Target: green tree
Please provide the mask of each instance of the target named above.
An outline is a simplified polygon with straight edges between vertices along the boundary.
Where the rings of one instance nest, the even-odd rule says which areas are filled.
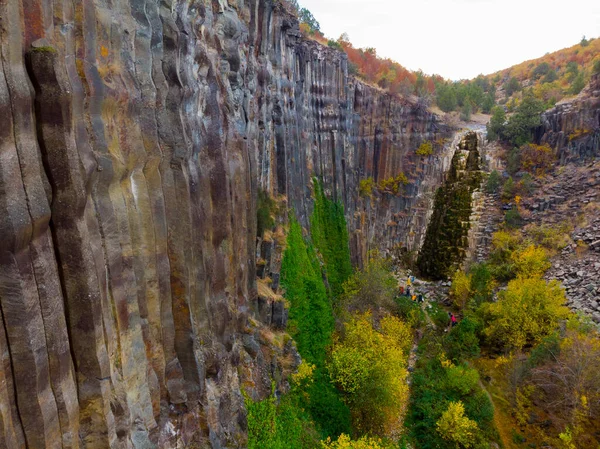
[[[497,193],[500,187],[501,183],[501,177],[498,171],[497,170],[493,170],[488,177],[485,188],[486,193],[490,194],[494,194]]]
[[[481,107],[483,113],[488,114],[491,112],[495,105],[495,91],[493,90],[488,93],[485,96],[482,102]]]
[[[543,78],[542,83],[551,83],[557,80],[558,78],[558,76],[555,70],[554,69],[550,69]]]
[[[308,26],[311,34],[317,33],[315,32],[320,32],[320,24],[309,10],[305,8],[301,8],[299,11],[299,17],[300,21]]]
[[[519,81],[516,77],[511,77],[504,87],[505,88],[505,92],[507,96],[511,96],[512,94],[521,90],[521,85]]]
[[[514,181],[512,177],[509,177],[504,184],[502,193],[502,197],[505,201],[509,201],[513,199],[514,198],[515,190],[515,185]]]
[[[583,72],[581,72],[574,78],[570,87],[569,92],[574,95],[578,94],[582,91],[585,86],[585,81]]]
[[[446,112],[450,112],[455,110],[457,106],[457,100],[455,90],[452,85],[444,83],[439,83],[436,88],[436,102],[438,106],[442,111]]]
[[[498,140],[503,138],[505,130],[506,122],[506,114],[504,108],[500,106],[496,106],[492,108],[492,116],[487,126],[488,139],[492,141]]]
[[[583,47],[587,47],[589,45],[589,41],[586,37],[585,35],[581,38],[580,45]]]
[[[546,62],[542,62],[535,68],[532,74],[532,77],[536,80],[537,80],[548,74],[551,70],[551,69],[550,65]]]
[[[600,74],[600,59],[597,59],[594,63],[592,70],[592,73],[595,74]]]
[[[471,120],[471,116],[473,109],[473,107],[471,101],[466,101],[463,106],[461,110],[461,120],[466,121],[467,121]]]
[[[537,99],[531,94],[526,94],[516,112],[509,118],[506,128],[506,137],[510,143],[517,147],[521,146],[532,141],[535,129],[541,125],[541,113],[545,110],[544,105],[541,101]]]

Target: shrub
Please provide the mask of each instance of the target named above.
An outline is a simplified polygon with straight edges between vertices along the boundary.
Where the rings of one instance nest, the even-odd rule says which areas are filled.
[[[275,224],[274,216],[277,212],[277,203],[270,197],[268,193],[262,190],[259,190],[257,200],[257,236],[262,237],[265,231],[272,228]]]
[[[553,150],[546,144],[544,145],[528,144],[520,148],[520,164],[523,170],[540,176],[545,174],[552,169],[556,161],[556,157]]]
[[[335,441],[331,441],[331,439],[321,442],[321,448],[324,449],[393,449],[395,446],[381,441],[380,439],[367,437],[366,436],[362,437],[358,440],[353,440],[347,435],[343,434]]]
[[[450,359],[457,363],[465,359],[477,357],[480,353],[479,339],[477,334],[481,327],[479,323],[470,317],[465,317],[456,326],[452,328],[444,343]]]
[[[477,370],[462,366],[454,366],[454,365],[447,368],[447,387],[457,392],[462,395],[467,395],[475,390],[478,385],[479,377]]]
[[[397,195],[400,191],[400,187],[409,183],[408,179],[404,173],[400,173],[395,177],[391,177],[383,180],[379,183],[378,188],[381,193],[387,193]]]
[[[516,77],[512,77],[505,85],[505,92],[507,96],[511,96],[512,94],[521,90],[521,86],[517,78]]]
[[[396,297],[397,311],[398,315],[409,324],[412,328],[419,328],[423,326],[426,322],[426,317],[424,312],[419,304],[404,296]]]
[[[363,179],[359,181],[359,195],[362,197],[370,197],[372,194],[374,186],[374,182],[373,178],[369,177],[370,178]]]
[[[505,213],[505,217],[504,221],[507,227],[511,229],[515,229],[521,227],[523,220],[521,215],[517,207],[513,207]]]
[[[381,307],[385,308],[390,311],[394,309],[396,304],[394,300],[397,290],[397,282],[391,273],[388,264],[382,259],[375,259],[369,261],[364,270],[358,271],[346,281],[343,287],[343,294],[341,298],[341,304],[344,309],[351,311],[360,311],[364,312],[369,309],[376,310]]]
[[[426,140],[420,146],[416,151],[416,154],[420,156],[429,156],[433,154],[433,146],[431,142]]]

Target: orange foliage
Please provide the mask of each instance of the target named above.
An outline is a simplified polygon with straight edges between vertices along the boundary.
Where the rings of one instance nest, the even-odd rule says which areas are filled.
[[[555,162],[556,157],[552,149],[547,145],[542,145],[528,144],[521,147],[521,161],[523,169],[526,171],[534,173],[540,176],[551,170]]]
[[[528,82],[530,87],[533,87],[535,96],[546,101],[553,97],[557,101],[571,94],[569,90],[574,74],[569,73],[567,65],[571,63],[577,64],[578,71],[590,75],[595,60],[600,60],[600,37],[589,41],[585,47],[580,44],[551,53],[536,59],[523,62],[514,66],[486,76],[498,88],[508,81],[512,77],[516,77],[524,86]],[[557,73],[558,77],[556,83],[544,83],[543,77],[536,79],[534,73],[535,69],[543,63],[547,63],[549,68]]]

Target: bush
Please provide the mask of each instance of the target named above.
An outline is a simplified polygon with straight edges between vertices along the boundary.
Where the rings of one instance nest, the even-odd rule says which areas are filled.
[[[540,176],[545,174],[552,169],[556,161],[556,157],[553,150],[547,144],[543,145],[527,144],[520,148],[520,164],[522,169],[536,175]]]
[[[479,381],[479,375],[477,370],[469,368],[465,366],[451,366],[447,368],[447,388],[453,390],[462,395],[467,395],[474,391],[478,385]]]
[[[481,329],[481,325],[474,318],[466,317],[455,326],[451,330],[444,343],[449,357],[454,363],[459,363],[463,360],[478,357],[480,353],[479,339],[477,334]]]
[[[386,261],[382,259],[375,259],[368,262],[364,270],[358,271],[346,281],[343,287],[343,294],[341,297],[341,305],[344,309],[352,312],[357,311],[365,312],[370,309],[376,310],[382,307],[390,311],[394,310],[396,305],[394,298],[397,292],[397,280],[394,278]]]
[[[299,403],[300,397],[296,391],[282,397],[281,402],[277,404],[276,398],[272,396],[261,401],[255,402],[248,398],[244,399],[247,412],[248,434],[248,449],[311,449],[315,447],[318,440],[318,435],[309,416]]]
[[[514,198],[515,192],[515,185],[514,181],[512,177],[509,177],[504,184],[502,194],[502,199],[506,201],[510,201]]]
[[[268,193],[262,190],[259,190],[257,200],[257,236],[262,238],[265,231],[272,228],[275,224],[274,216],[277,212],[277,203],[270,197]]]
[[[514,95],[512,94],[521,90],[521,86],[517,78],[516,77],[512,77],[505,85],[505,92],[507,96],[509,96]]]
[[[594,62],[593,66],[592,71],[593,74],[600,74],[600,59],[598,59]]]
[[[359,181],[359,195],[362,197],[370,197],[372,194],[374,186],[374,182],[373,178],[369,177],[370,178],[363,179]]]
[[[429,156],[433,154],[433,147],[431,142],[426,140],[420,146],[416,151],[416,154],[420,156]]]
[[[409,324],[412,328],[419,328],[423,326],[426,322],[426,317],[420,305],[407,297],[402,296],[396,298],[397,310],[398,315]]]
[[[336,441],[332,441],[329,439],[321,443],[321,448],[324,449],[391,449],[395,447],[395,445],[384,442],[377,438],[363,437],[358,440],[351,440],[349,436],[342,434]]]
[[[516,229],[522,226],[523,222],[523,219],[517,207],[513,207],[505,213],[504,223],[508,228],[512,229]]]

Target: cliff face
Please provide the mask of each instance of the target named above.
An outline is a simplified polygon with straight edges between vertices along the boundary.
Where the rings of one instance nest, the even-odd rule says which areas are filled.
[[[557,151],[561,163],[572,162],[580,162],[600,156],[600,73],[592,76],[590,82],[577,98],[560,104],[542,115],[542,125],[539,131],[539,140],[543,143],[547,143]]]
[[[267,333],[285,325],[285,313],[277,307],[251,318],[257,307],[256,257],[278,253],[263,242],[257,251],[256,206],[258,189],[284,197],[306,227],[311,209],[311,177],[319,176],[327,192],[345,203],[354,257],[359,263],[370,248],[388,249],[400,243],[415,249],[422,240],[435,191],[452,159],[451,146],[441,144],[451,132],[420,105],[394,98],[347,76],[345,55],[301,38],[295,19],[269,0],[121,1],[7,0],[0,5],[0,109],[3,119],[0,146],[0,448],[104,448],[244,447],[246,426],[242,387],[255,399],[269,393],[272,378],[281,381],[286,360],[295,358],[292,346],[270,347]],[[370,196],[359,196],[359,180],[373,178],[375,184],[404,172],[409,183],[396,194],[377,190]],[[414,150],[426,139],[437,143],[433,156],[418,157]]]

